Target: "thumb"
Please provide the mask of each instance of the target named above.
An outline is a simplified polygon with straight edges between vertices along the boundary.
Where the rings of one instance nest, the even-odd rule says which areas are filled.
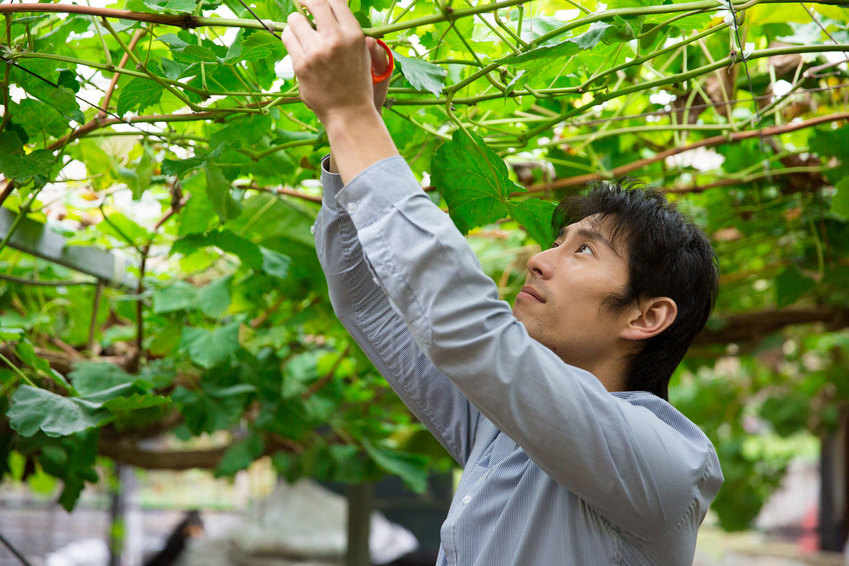
[[[368,37],[366,39],[367,48],[369,52],[373,71],[378,75],[384,72],[388,66],[388,59],[385,51],[377,42],[374,38]]]

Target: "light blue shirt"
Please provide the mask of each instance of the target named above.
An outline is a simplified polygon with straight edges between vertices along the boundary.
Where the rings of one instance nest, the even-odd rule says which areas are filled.
[[[316,245],[337,316],[407,405],[465,470],[442,528],[438,564],[457,566],[647,564],[667,566],[692,564],[698,528],[723,479],[714,447],[700,430],[667,402],[647,392],[608,392],[592,374],[567,364],[527,334],[507,303],[498,299],[497,288],[446,214],[431,202],[402,158],[394,157],[375,163],[343,188],[339,176],[323,171],[324,203],[315,226]]]

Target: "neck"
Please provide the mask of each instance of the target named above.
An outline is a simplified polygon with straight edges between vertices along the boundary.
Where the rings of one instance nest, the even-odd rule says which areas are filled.
[[[613,355],[609,356],[599,356],[593,363],[583,364],[575,364],[574,361],[564,360],[566,362],[581,368],[593,374],[609,392],[622,391],[627,390],[627,372],[629,357],[622,355]]]

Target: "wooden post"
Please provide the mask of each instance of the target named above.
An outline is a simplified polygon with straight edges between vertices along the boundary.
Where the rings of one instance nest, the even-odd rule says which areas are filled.
[[[849,408],[844,408],[841,412],[840,422],[837,431],[822,440],[821,447],[821,482],[819,520],[820,550],[841,552],[845,544],[849,527]]]
[[[369,543],[370,531],[370,520],[372,504],[372,491],[373,487],[371,483],[351,484],[347,490],[348,509],[347,524],[347,537],[346,566],[371,566]]]

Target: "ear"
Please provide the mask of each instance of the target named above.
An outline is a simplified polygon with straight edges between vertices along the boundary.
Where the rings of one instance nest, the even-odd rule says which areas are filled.
[[[620,334],[621,338],[634,341],[645,340],[661,333],[673,324],[677,316],[677,304],[670,297],[656,297],[648,299],[641,299],[634,304],[630,318]]]

